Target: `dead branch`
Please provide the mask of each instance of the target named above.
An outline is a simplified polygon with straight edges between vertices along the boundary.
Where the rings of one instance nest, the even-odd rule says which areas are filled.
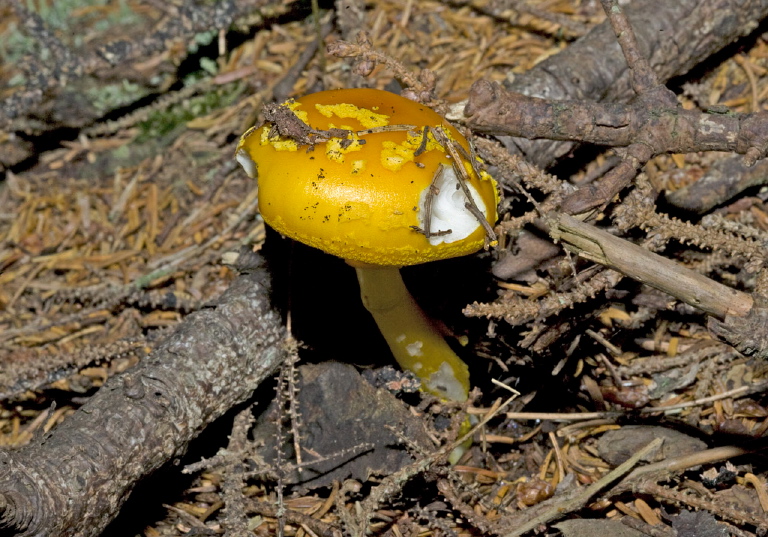
[[[699,151],[727,151],[745,154],[752,148],[762,149],[768,140],[768,114],[714,113],[663,107],[648,107],[648,102],[644,101],[628,105],[546,100],[507,91],[500,85],[481,80],[472,85],[470,104],[466,107],[467,124],[476,132],[558,140],[578,141],[614,147],[625,147],[638,143],[647,144],[652,156],[662,153],[687,153]]]
[[[768,5],[758,0],[682,0],[675,2],[659,2],[652,0],[637,0],[624,8],[635,32],[640,49],[661,82],[683,74],[726,45],[754,30],[758,22],[768,16]],[[634,97],[627,64],[610,24],[606,21],[557,54],[543,61],[526,73],[508,77],[504,85],[506,90],[553,100],[579,100],[608,101],[625,103]],[[529,162],[544,168],[569,151],[575,144],[558,141],[532,140],[502,136],[500,140],[512,154],[524,155]],[[701,32],[702,27],[707,27],[711,31]],[[464,119],[460,112],[457,119]]]
[[[547,100],[510,92],[500,85],[481,80],[472,85],[469,103],[465,110],[468,125],[475,131],[498,135],[526,136],[533,139],[542,138],[554,140],[578,141],[616,147],[627,147],[627,153],[620,165],[614,168],[598,183],[584,187],[564,201],[563,210],[571,214],[578,214],[605,203],[632,180],[640,168],[652,157],[664,153],[688,153],[700,151],[728,151],[744,154],[747,166],[764,156],[768,141],[768,114],[727,114],[703,112],[668,106],[669,90],[658,91],[629,105]]]
[[[436,77],[431,71],[422,68],[417,77],[412,73],[397,60],[373,48],[370,38],[365,31],[361,31],[357,34],[356,43],[347,42],[339,40],[327,46],[328,54],[339,57],[350,57],[355,58],[354,72],[359,75],[368,76],[373,70],[376,64],[382,64],[391,69],[396,79],[400,81],[404,88],[402,95],[412,100],[435,107],[434,96]]]
[[[704,214],[713,208],[728,201],[749,188],[768,182],[768,160],[760,160],[753,166],[747,166],[741,157],[736,156],[722,159],[714,164],[702,177],[692,184],[670,193],[666,193],[666,201],[677,207],[700,214]]]
[[[508,0],[504,2],[493,2],[489,3],[472,0],[450,0],[449,5],[470,5],[474,10],[513,25],[530,25],[540,31],[548,32],[545,27],[539,30],[539,26],[556,25],[559,31],[563,31],[568,37],[580,37],[589,31],[589,26],[575,19],[571,16],[551,12],[537,7],[524,0]]]
[[[240,255],[247,258],[247,273],[236,280],[215,304],[187,317],[174,333],[137,367],[109,380],[103,388],[61,426],[23,449],[0,452],[0,530],[22,535],[97,536],[117,513],[136,483],[185,450],[189,442],[207,425],[233,406],[247,399],[264,378],[274,371],[283,358],[284,329],[279,315],[272,310],[268,300],[269,278],[266,270],[258,267],[262,259],[254,254]]]
[[[77,50],[70,49],[56,37],[56,33],[35,13],[30,11],[19,0],[13,0],[11,4],[26,33],[37,40],[40,48],[49,50],[48,59],[42,60],[43,54],[28,55],[24,63],[27,82],[24,87],[0,101],[0,127],[12,128],[13,120],[20,118],[48,96],[56,98],[56,94],[61,88],[86,76],[125,63],[140,60],[167,49],[176,40],[185,40],[200,32],[208,31],[212,28],[226,29],[237,20],[247,17],[255,19],[254,24],[261,24],[266,16],[283,11],[279,3],[263,0],[234,1],[227,0],[208,6],[195,1],[185,1],[167,12],[155,30],[139,42],[122,39]]]
[[[599,182],[585,186],[564,200],[561,207],[565,213],[580,214],[606,204],[635,178],[638,171],[653,157],[664,152],[681,153],[718,150],[734,151],[745,155],[745,163],[751,165],[764,156],[768,145],[768,128],[765,114],[711,114],[685,110],[679,105],[673,92],[662,85],[641,52],[632,26],[616,0],[602,0],[603,7],[629,67],[632,86],[639,98],[632,105],[587,103],[567,101],[550,101],[505,91],[500,85],[492,85],[482,79],[473,85],[470,102],[465,109],[469,125],[479,131],[495,134],[509,134],[531,138],[578,141],[627,148],[620,164],[608,172]]]
[[[755,303],[748,294],[732,289],[632,243],[565,214],[549,214],[546,219],[553,239],[564,243],[566,248],[591,261],[602,264],[669,294],[712,315],[724,318],[729,315],[745,316]]]
[[[763,358],[768,357],[768,305],[763,298],[732,289],[614,235],[564,214],[549,214],[546,219],[553,239],[563,242],[566,248],[592,261],[602,264],[669,294],[711,315],[708,326],[712,333],[727,341],[742,353]]]
[[[692,453],[667,458],[635,469],[604,496],[613,497],[626,492],[637,494],[646,494],[675,505],[685,505],[700,510],[704,510],[737,524],[747,523],[759,527],[766,527],[766,519],[764,514],[750,512],[717,500],[715,495],[711,499],[695,494],[690,494],[659,483],[692,468],[723,461],[729,461],[741,456],[764,451],[764,447],[760,443],[747,446],[726,445]]]
[[[713,254],[726,252],[731,261],[737,259],[741,261],[745,270],[756,273],[763,266],[766,252],[759,230],[753,227],[741,226],[734,222],[726,222],[724,218],[709,214],[698,225],[657,212],[653,197],[652,186],[646,182],[644,176],[638,176],[637,186],[614,211],[613,219],[618,229],[623,232],[637,228],[648,232],[648,246],[659,249],[670,240],[710,250]],[[710,263],[714,261],[710,255]]]

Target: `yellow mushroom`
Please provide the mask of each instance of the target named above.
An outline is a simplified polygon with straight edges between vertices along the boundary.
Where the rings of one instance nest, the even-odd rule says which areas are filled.
[[[498,196],[494,180],[469,162],[469,146],[465,138],[432,109],[388,92],[370,89],[347,89],[313,93],[284,105],[295,114],[294,123],[304,130],[302,136],[279,134],[284,131],[271,122],[247,131],[241,139],[235,156],[250,176],[259,178],[259,208],[266,223],[284,235],[344,259],[356,269],[364,305],[373,316],[400,366],[417,374],[425,390],[449,400],[465,401],[470,386],[467,365],[456,355],[406,289],[398,267],[471,254],[488,242],[488,231],[496,221]]]

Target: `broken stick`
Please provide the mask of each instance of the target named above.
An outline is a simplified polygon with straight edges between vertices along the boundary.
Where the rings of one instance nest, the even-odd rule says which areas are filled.
[[[711,315],[708,326],[713,334],[725,340],[742,353],[768,359],[768,301],[758,295],[752,295],[730,288],[643,248],[563,213],[550,213],[544,219],[553,240],[562,242],[565,248],[585,258],[610,268],[671,295]]]

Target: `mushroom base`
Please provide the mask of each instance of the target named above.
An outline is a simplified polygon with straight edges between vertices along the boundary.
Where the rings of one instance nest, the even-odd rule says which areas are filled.
[[[462,401],[467,400],[469,388],[469,374],[467,365],[455,354],[431,321],[415,301],[406,288],[397,267],[356,266],[363,304],[372,315],[398,363],[403,369],[411,371],[421,379],[424,390],[447,400]]]

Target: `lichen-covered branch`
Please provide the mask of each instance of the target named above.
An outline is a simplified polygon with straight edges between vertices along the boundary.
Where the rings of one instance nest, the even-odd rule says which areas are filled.
[[[173,5],[151,33],[146,34],[141,40],[117,39],[105,44],[87,45],[78,49],[70,49],[56,37],[56,33],[35,13],[29,10],[24,3],[18,0],[11,0],[10,5],[16,14],[25,33],[36,40],[40,49],[47,50],[47,55],[38,50],[33,54],[27,55],[22,65],[27,79],[25,85],[0,101],[0,127],[6,129],[14,127],[13,121],[23,116],[47,99],[55,98],[64,86],[74,83],[87,75],[108,70],[114,66],[140,60],[167,49],[174,41],[181,42],[189,39],[197,33],[218,29],[226,29],[238,20],[246,24],[261,24],[266,16],[282,13],[286,8],[281,3],[268,0],[224,0],[209,4],[188,0]]]
[[[260,258],[254,255],[249,272],[237,279],[215,304],[191,315],[140,365],[108,381],[103,388],[61,426],[18,451],[0,451],[0,534],[96,537],[115,516],[137,482],[186,450],[188,444],[206,425],[249,396],[262,380],[274,371],[284,356],[282,344],[285,334],[280,317],[271,307],[268,299],[269,277],[263,268],[255,268]]]

